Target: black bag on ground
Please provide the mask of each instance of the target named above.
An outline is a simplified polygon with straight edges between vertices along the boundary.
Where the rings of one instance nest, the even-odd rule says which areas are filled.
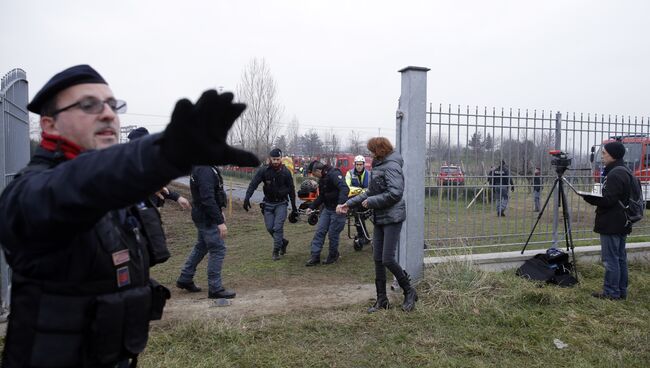
[[[573,266],[569,260],[569,254],[553,248],[544,253],[535,255],[532,259],[526,260],[522,266],[517,269],[516,275],[526,278],[530,280],[543,281],[550,284],[554,284],[565,287],[574,285],[578,282],[572,274]]]

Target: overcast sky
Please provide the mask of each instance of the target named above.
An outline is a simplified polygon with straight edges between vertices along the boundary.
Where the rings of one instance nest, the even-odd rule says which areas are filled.
[[[395,112],[400,91],[400,69],[408,65],[428,67],[428,99],[430,103],[562,111],[648,117],[650,113],[650,57],[649,0],[481,0],[455,1],[313,0],[142,1],[0,0],[0,75],[14,68],[24,68],[30,82],[30,98],[54,74],[71,65],[89,63],[107,79],[117,97],[128,101],[130,112],[122,117],[122,125],[145,125],[153,131],[163,130],[176,100],[185,96],[194,101],[204,89],[222,87],[234,91],[245,66],[255,57],[265,59],[277,84],[279,101],[284,107],[283,125],[296,116],[302,133],[311,128],[323,131],[332,128],[342,137],[353,128],[365,137],[379,134],[395,137]]]

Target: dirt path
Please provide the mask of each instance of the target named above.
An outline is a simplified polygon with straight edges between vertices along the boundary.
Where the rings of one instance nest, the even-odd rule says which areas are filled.
[[[209,319],[216,318],[238,320],[242,318],[274,314],[281,314],[297,310],[326,308],[344,306],[353,304],[364,303],[370,304],[371,299],[375,298],[375,291],[374,284],[345,284],[337,285],[306,287],[294,287],[272,288],[260,290],[237,290],[237,297],[231,300],[231,304],[224,307],[217,306],[215,300],[208,299],[205,292],[193,294],[182,291],[175,290],[165,308],[163,322],[196,319]]]

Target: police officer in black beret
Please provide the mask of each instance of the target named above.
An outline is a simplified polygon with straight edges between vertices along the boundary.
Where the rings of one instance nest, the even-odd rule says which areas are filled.
[[[281,255],[285,255],[289,241],[283,237],[283,228],[287,215],[287,206],[290,201],[294,217],[297,213],[297,209],[295,199],[295,188],[292,174],[281,162],[282,153],[280,149],[274,147],[269,154],[269,165],[263,167],[257,171],[254,177],[249,184],[243,204],[243,208],[247,211],[251,208],[250,199],[254,192],[262,181],[264,183],[263,187],[264,197],[261,205],[266,228],[273,239],[273,245],[272,260],[279,260]]]
[[[185,98],[177,103],[170,122],[162,134],[153,134],[126,144],[117,145],[120,126],[118,115],[126,110],[126,102],[116,99],[103,77],[88,65],[79,65],[64,70],[50,79],[27,106],[29,111],[39,114],[43,141],[29,164],[7,186],[0,197],[0,238],[6,258],[13,271],[10,313],[2,360],[2,367],[121,367],[130,360],[133,367],[147,342],[149,321],[160,318],[169,291],[149,277],[149,267],[168,258],[158,212],[144,199],[174,178],[188,174],[193,164],[235,164],[241,166],[255,166],[260,162],[253,154],[227,146],[226,140],[229,129],[246,106],[232,102],[233,94],[205,91],[195,105]]]

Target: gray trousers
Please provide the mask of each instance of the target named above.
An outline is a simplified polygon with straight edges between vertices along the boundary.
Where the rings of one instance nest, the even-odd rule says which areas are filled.
[[[264,202],[264,210],[263,212],[265,225],[267,230],[273,239],[273,250],[280,250],[283,243],[283,228],[287,215],[288,209],[287,211],[288,202],[284,202],[272,203]]]

